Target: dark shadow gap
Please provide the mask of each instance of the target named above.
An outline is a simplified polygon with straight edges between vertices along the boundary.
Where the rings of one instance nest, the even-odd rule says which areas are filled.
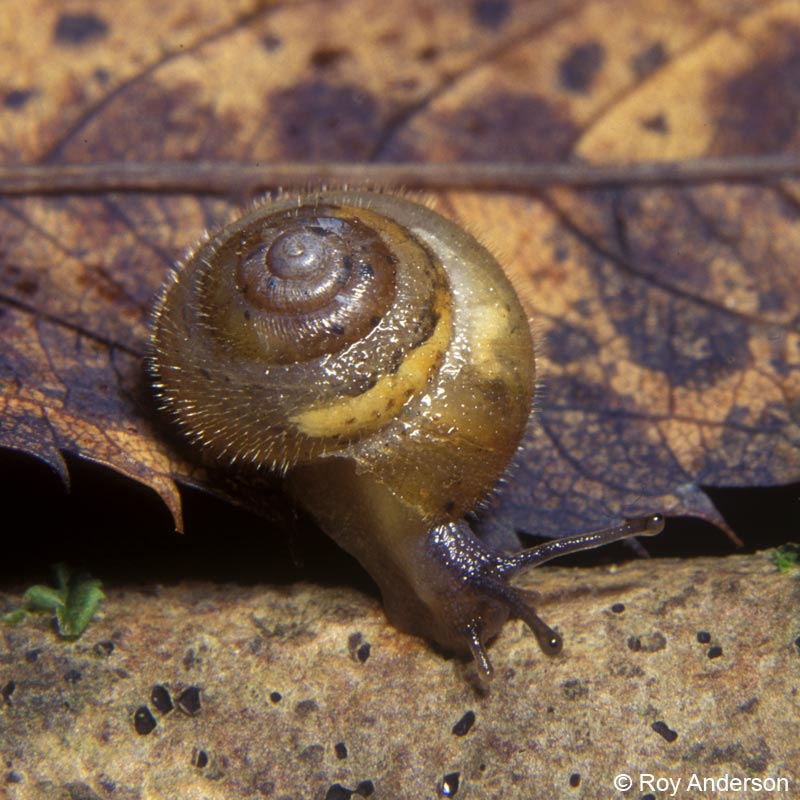
[[[373,584],[356,562],[302,517],[272,523],[200,491],[182,489],[186,533],[178,534],[164,505],[154,492],[108,468],[67,456],[72,485],[68,493],[52,470],[35,458],[8,450],[0,452],[0,495],[5,513],[0,564],[0,584],[11,589],[49,580],[49,565],[59,562],[81,567],[108,584],[173,583],[185,580],[206,580],[247,584],[309,581],[329,585],[350,584],[374,593]],[[706,490],[746,547],[737,551],[722,531],[707,522],[691,518],[671,518],[664,533],[645,542],[652,557],[720,556],[769,548],[800,538],[800,483],[782,487]],[[630,560],[632,552],[621,543],[555,561],[556,565],[594,565]]]

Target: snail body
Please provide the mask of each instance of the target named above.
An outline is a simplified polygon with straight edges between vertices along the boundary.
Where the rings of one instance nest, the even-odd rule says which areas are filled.
[[[492,672],[484,647],[511,614],[529,624],[547,651],[558,652],[561,638],[541,621],[509,580],[516,571],[571,550],[592,547],[623,536],[660,531],[660,518],[639,519],[611,531],[557,540],[512,557],[491,551],[476,538],[464,518],[491,492],[519,445],[531,413],[535,373],[534,349],[526,315],[502,267],[477,240],[437,213],[406,198],[380,193],[323,190],[279,198],[256,208],[203,243],[171,274],[157,304],[152,339],[151,372],[160,404],[187,436],[219,461],[283,474],[289,494],[329,535],[363,564],[380,588],[389,620],[401,629],[426,637],[455,652],[471,651],[484,675]]]

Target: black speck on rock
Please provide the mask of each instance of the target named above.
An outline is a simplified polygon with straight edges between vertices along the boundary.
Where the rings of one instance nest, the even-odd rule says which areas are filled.
[[[151,692],[150,699],[156,710],[163,714],[170,712],[174,707],[174,705],[169,691],[163,684],[157,684],[152,687]]]
[[[711,640],[711,636],[709,632],[700,630],[702,631],[697,631],[696,636],[697,642],[703,644],[708,644]]]
[[[16,688],[16,682],[13,680],[9,680],[3,687],[0,691],[5,702],[9,705],[11,704],[11,698]]]
[[[366,798],[371,796],[375,792],[375,787],[373,781],[369,780],[364,780],[359,783],[355,789],[355,793],[362,797]]]
[[[660,720],[652,723],[651,728],[668,742],[674,742],[678,737],[678,733],[669,728],[665,722]]]
[[[718,646],[712,646],[707,652],[707,657],[710,659],[715,659],[721,657],[723,653],[722,647]]]
[[[325,796],[325,800],[350,800],[353,794],[353,791],[348,789],[340,784],[337,783],[330,786]]]
[[[440,795],[444,797],[454,797],[458,791],[460,783],[460,772],[453,772],[445,775],[442,782]]]
[[[65,785],[66,790],[67,788],[69,800],[101,800],[100,796],[87,784],[82,782],[72,782]]]
[[[105,640],[95,644],[94,651],[97,656],[104,657],[109,657],[114,652],[115,646],[113,641]]]
[[[134,725],[136,732],[140,735],[149,735],[155,728],[157,723],[155,719],[147,706],[141,706],[136,711],[134,715]]]
[[[475,723],[476,716],[474,711],[468,710],[452,728],[452,733],[457,736],[463,736],[467,734]]]
[[[196,686],[190,686],[183,691],[178,697],[176,703],[179,710],[190,716],[195,716],[201,711],[201,688]]]
[[[367,661],[370,656],[371,652],[371,644],[366,642],[358,648],[356,652],[356,656],[359,662],[363,664]]]

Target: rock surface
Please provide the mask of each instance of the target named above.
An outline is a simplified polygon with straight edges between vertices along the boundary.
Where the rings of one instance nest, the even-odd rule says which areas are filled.
[[[350,589],[300,585],[283,587],[196,583],[173,586],[104,587],[108,599],[79,641],[59,640],[47,618],[38,617],[17,628],[0,628],[0,795],[13,800],[310,799],[353,798],[587,798],[671,796],[665,781],[681,781],[680,796],[713,796],[692,780],[742,780],[735,797],[765,797],[771,785],[787,798],[800,790],[800,572],[778,573],[767,554],[712,559],[639,561],[616,568],[539,568],[528,580],[540,595],[540,613],[565,635],[564,653],[548,660],[520,622],[509,623],[490,651],[498,674],[488,691],[480,686],[470,665],[444,657],[422,642],[389,628],[377,602]],[[0,611],[19,604],[19,594],[0,595]]]

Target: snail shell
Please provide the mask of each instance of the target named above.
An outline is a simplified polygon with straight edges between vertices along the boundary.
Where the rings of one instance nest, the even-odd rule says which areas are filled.
[[[400,628],[427,637],[454,651],[471,651],[484,675],[492,671],[484,647],[510,615],[525,619],[549,651],[560,649],[560,638],[540,620],[508,579],[517,571],[564,551],[602,543],[582,537],[560,540],[512,557],[490,551],[474,536],[464,518],[491,491],[519,445],[531,411],[534,385],[534,349],[526,315],[499,263],[476,239],[431,209],[396,195],[355,191],[318,191],[281,197],[257,207],[198,246],[170,276],[158,301],[152,338],[151,372],[160,405],[188,437],[220,461],[267,469],[284,475],[289,493],[345,549],[357,557],[380,586],[389,619]],[[652,519],[602,534],[608,539],[661,528]]]

